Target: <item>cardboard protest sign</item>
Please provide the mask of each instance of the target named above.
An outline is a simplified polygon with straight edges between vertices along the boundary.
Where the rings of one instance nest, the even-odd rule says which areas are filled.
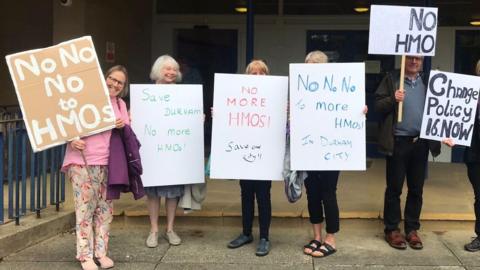
[[[291,166],[292,170],[366,170],[365,120],[365,116],[363,112],[365,104],[365,68],[363,63],[330,63],[328,64],[290,64],[290,134]]]
[[[47,48],[27,51],[6,56],[6,59],[20,105],[32,148],[36,152],[64,143],[74,138],[98,133],[114,127],[115,119],[108,92],[97,58],[91,38],[87,36],[69,41]]]
[[[282,76],[215,74],[214,93],[214,105],[212,137],[210,178],[226,179],[275,180],[281,180],[285,150],[288,88],[288,78]]]
[[[378,5],[371,5],[370,17],[369,40],[368,54],[375,54],[398,55],[414,55],[435,56],[436,35],[438,22],[438,9],[431,7],[416,7],[400,6]]]
[[[143,168],[142,180],[144,187],[204,183],[204,153],[203,124],[204,120],[203,109],[203,93],[201,85],[150,84],[132,84],[130,88],[132,126],[142,146],[140,150]]]
[[[457,145],[470,146],[475,119],[480,88],[480,77],[439,71],[431,71],[430,76],[425,104],[421,130],[421,137],[423,138],[441,141],[446,138],[452,138]]]

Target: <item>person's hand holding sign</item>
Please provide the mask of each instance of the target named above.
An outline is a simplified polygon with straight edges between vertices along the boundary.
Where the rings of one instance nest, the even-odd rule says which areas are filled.
[[[124,121],[123,120],[119,118],[120,119],[116,119],[115,124],[115,128],[120,129],[124,127],[125,125]]]
[[[397,89],[395,92],[395,100],[398,102],[403,102],[405,97],[405,91],[402,89]]]
[[[445,138],[447,139],[443,139],[442,142],[444,144],[450,147],[451,147],[455,146],[455,142],[454,142],[453,138]]]
[[[84,150],[86,146],[85,141],[84,141],[80,139],[76,140],[74,140],[71,142],[71,146],[75,149],[81,151],[83,151]]]

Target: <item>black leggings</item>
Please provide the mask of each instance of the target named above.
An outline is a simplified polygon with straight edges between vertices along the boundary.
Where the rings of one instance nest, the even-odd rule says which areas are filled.
[[[271,199],[270,195],[271,185],[271,181],[251,180],[240,180],[242,207],[242,212],[243,234],[247,235],[251,235],[254,216],[254,199],[257,198],[258,211],[260,234],[260,238],[264,238],[268,240],[270,223],[271,223]]]
[[[339,175],[339,171],[308,171],[308,176],[304,182],[306,188],[310,221],[313,224],[321,224],[325,218],[326,224],[326,233],[335,233],[339,231],[339,210],[336,195],[337,184]],[[325,211],[325,217],[323,216]]]

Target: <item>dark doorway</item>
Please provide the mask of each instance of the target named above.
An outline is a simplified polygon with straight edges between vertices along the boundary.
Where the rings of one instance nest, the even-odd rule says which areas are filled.
[[[394,56],[384,55],[368,55],[368,30],[350,31],[352,30],[339,31],[309,30],[307,33],[307,43],[306,53],[315,50],[320,50],[326,53],[329,58],[329,62],[365,62],[366,78],[365,92],[366,99],[366,103],[369,108],[366,123],[367,157],[374,158],[383,156],[377,151],[378,133],[378,123],[380,116],[374,112],[374,103],[375,99],[374,94],[380,82],[385,75],[385,73],[393,70],[395,66],[395,60]]]
[[[205,123],[205,152],[209,153],[210,149],[211,135],[211,113],[210,109],[213,104],[213,95],[214,73],[237,73],[237,57],[238,47],[237,37],[238,35],[237,30],[219,29],[210,29],[206,26],[198,26],[191,29],[176,29],[174,33],[175,37],[175,55],[180,64],[183,75],[183,83],[188,84],[203,84],[204,111],[206,116]]]
[[[480,32],[477,30],[456,30],[455,53],[455,67],[454,72],[464,74],[475,75],[475,71],[476,63],[480,58]],[[464,147],[460,146],[455,146],[452,150],[452,154],[451,158],[452,162],[463,162]]]

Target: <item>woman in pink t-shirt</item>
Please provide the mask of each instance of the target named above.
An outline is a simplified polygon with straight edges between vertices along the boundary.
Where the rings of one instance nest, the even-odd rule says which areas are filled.
[[[62,169],[66,173],[72,184],[75,204],[76,224],[76,239],[77,253],[76,257],[80,262],[83,270],[94,270],[99,269],[94,261],[94,256],[102,268],[110,268],[114,266],[114,262],[107,256],[110,224],[113,218],[113,202],[106,199],[109,150],[111,131],[109,130],[101,133],[75,140],[68,144],[66,151]],[[118,65],[108,70],[105,77],[116,119],[115,126],[120,129],[130,123],[125,102],[120,98],[125,96],[128,90],[128,74],[125,67]]]

